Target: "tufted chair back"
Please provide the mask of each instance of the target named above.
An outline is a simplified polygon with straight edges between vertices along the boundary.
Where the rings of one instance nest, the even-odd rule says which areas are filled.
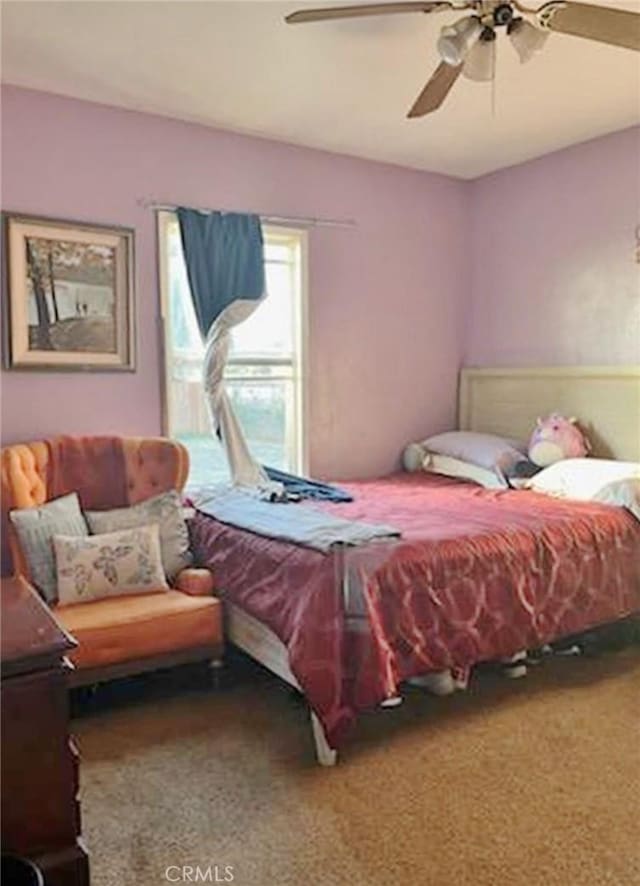
[[[188,474],[189,462],[187,449],[180,443],[164,438],[102,436],[98,437],[58,437],[47,440],[7,446],[0,450],[2,531],[2,574],[19,573],[28,577],[28,571],[8,519],[8,512],[15,508],[34,507],[68,492],[77,491],[83,508],[99,510],[132,505],[170,489],[182,490]]]

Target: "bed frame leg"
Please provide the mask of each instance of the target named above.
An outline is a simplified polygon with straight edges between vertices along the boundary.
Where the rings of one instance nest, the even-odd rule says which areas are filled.
[[[337,751],[331,748],[327,742],[323,726],[313,710],[311,713],[311,721],[316,752],[318,763],[323,766],[334,766],[337,761]]]

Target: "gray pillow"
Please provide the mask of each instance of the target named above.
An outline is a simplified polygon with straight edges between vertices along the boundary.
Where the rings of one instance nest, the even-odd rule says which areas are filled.
[[[36,507],[14,510],[10,511],[9,517],[15,529],[19,543],[28,565],[32,581],[48,604],[57,601],[57,579],[53,541],[53,535],[85,536],[89,534],[86,522],[82,514],[77,493],[72,493]]]
[[[192,564],[192,557],[189,548],[189,538],[188,529],[183,514],[181,499],[177,491],[172,490],[127,508],[122,508],[105,511],[88,511],[84,514],[92,534],[101,534],[158,523],[163,567],[168,578],[172,580],[179,571]]]

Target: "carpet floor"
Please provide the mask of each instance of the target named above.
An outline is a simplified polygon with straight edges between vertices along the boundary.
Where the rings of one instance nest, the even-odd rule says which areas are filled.
[[[463,886],[632,886],[640,883],[640,650],[636,648],[595,658],[555,658],[544,662],[524,680],[510,681],[489,674],[475,678],[468,692],[440,700],[412,689],[401,708],[364,715],[334,770],[315,766],[309,723],[302,703],[262,670],[241,660],[233,665],[222,689],[212,690],[196,668],[132,682],[125,690],[104,688],[96,702],[74,719],[73,730],[81,752],[81,793],[85,836],[91,853],[92,886],[154,886],[171,882],[198,882],[197,875],[245,886]]]

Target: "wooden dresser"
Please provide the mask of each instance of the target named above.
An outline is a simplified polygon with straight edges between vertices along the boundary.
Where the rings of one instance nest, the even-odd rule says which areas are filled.
[[[47,886],[89,886],[88,855],[80,837],[80,813],[78,801],[78,772],[77,753],[69,737],[68,724],[69,719],[65,653],[77,644],[58,624],[47,607],[23,578],[2,579],[0,595],[2,625],[0,694],[2,751],[1,762],[1,851],[29,858],[41,869]]]

